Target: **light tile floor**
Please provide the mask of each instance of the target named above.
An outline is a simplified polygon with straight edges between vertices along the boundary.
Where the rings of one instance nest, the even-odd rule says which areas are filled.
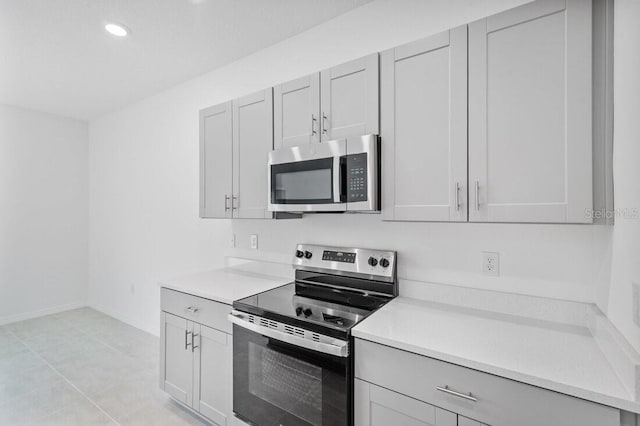
[[[206,423],[173,401],[158,388],[159,343],[158,338],[90,308],[82,308],[66,312],[0,326],[0,425],[140,425],[200,425]]]

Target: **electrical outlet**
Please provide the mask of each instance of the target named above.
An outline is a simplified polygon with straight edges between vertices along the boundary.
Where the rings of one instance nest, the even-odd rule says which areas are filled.
[[[632,309],[633,321],[636,326],[640,327],[640,285],[634,282],[631,283],[632,289]]]
[[[495,252],[482,252],[483,260],[483,274],[490,276],[500,276],[499,263],[499,253]]]
[[[230,246],[231,248],[235,248],[236,246],[236,236],[233,232],[231,235],[230,242]]]
[[[257,249],[258,247],[258,236],[257,234],[254,234],[250,235],[250,245],[251,249]]]

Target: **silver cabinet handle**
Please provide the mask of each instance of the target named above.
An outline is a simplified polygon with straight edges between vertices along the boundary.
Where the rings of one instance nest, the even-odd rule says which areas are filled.
[[[459,194],[460,190],[460,186],[459,182],[456,182],[455,185],[455,203],[456,211],[459,211],[460,207],[460,199]]]
[[[191,347],[192,353],[196,351],[194,350],[197,348],[199,348],[199,346],[195,346],[194,338],[199,336],[200,335],[196,333],[192,333],[191,336]]]
[[[311,116],[311,129],[312,135],[315,135],[317,133],[315,129],[315,122],[317,121],[313,113]]]
[[[188,342],[188,337],[191,332],[187,330],[185,330],[185,348],[184,348],[186,351],[191,343]]]
[[[191,306],[187,306],[189,307],[185,307],[184,310],[193,314],[197,313],[199,310],[199,308]]]
[[[225,211],[228,211],[229,209],[228,202],[230,198],[229,196],[225,194],[225,198],[224,207]]]
[[[322,116],[322,134],[326,134],[327,132],[326,124],[327,120],[327,117],[325,113],[323,111]]]
[[[479,194],[479,181],[476,180],[475,183],[475,210],[478,211],[479,211],[480,207]]]
[[[238,208],[235,201],[239,199],[238,198],[237,196],[232,196],[231,199],[231,209],[233,210],[237,210]]]
[[[437,386],[436,390],[452,395],[458,397],[471,401],[476,402],[477,400],[471,393],[467,394],[462,393],[451,389],[447,385],[443,387]]]

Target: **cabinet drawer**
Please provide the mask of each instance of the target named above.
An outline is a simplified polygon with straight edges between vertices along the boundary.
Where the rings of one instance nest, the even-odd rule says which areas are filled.
[[[165,288],[161,288],[161,310],[224,332],[228,334],[232,333],[231,323],[228,321],[227,316],[231,311],[231,306],[207,299]]]
[[[412,397],[492,426],[536,426],[543,425],[566,426],[620,426],[620,412],[616,409],[544,389],[408,352],[359,339],[355,339],[355,377]],[[435,389],[446,386],[451,390],[465,394],[471,393],[476,402]]]

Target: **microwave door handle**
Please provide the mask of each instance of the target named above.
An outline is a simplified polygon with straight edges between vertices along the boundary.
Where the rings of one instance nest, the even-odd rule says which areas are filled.
[[[266,327],[247,321],[242,313],[237,311],[232,311],[228,316],[228,320],[234,324],[246,329],[264,336],[310,350],[340,357],[349,357],[349,342],[336,339],[331,343],[320,342],[307,339],[290,334],[284,332],[276,329]]]
[[[335,156],[333,163],[333,193],[334,203],[342,203],[342,175],[341,158],[343,158],[339,156]],[[346,193],[345,196],[346,201]]]

